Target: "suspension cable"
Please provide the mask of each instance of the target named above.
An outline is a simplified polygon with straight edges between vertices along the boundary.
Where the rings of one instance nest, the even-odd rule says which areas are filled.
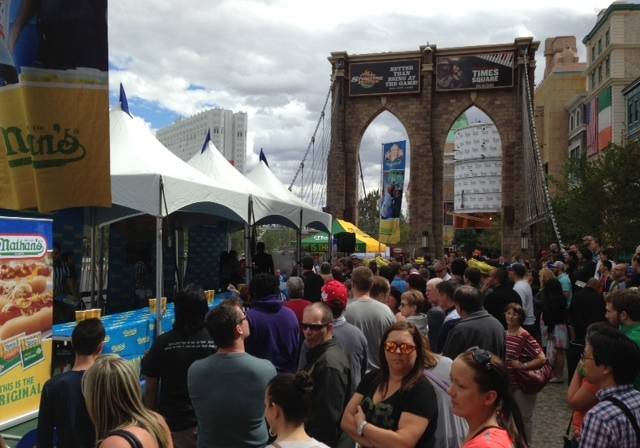
[[[530,131],[533,138],[533,143],[534,151],[539,172],[542,176],[542,185],[545,203],[561,252],[565,254],[565,250],[553,208],[550,194],[548,186],[544,176],[544,168],[540,151],[539,146],[533,111],[533,102],[528,72],[528,47],[524,47],[524,86],[526,94],[526,100],[528,108],[528,114]]]

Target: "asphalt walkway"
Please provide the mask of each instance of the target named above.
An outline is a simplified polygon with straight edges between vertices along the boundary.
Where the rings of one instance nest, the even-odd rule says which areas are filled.
[[[567,384],[548,384],[539,394],[534,411],[533,428],[533,439],[530,448],[554,448],[563,446],[563,436],[567,427],[571,413],[571,411],[566,403]]]

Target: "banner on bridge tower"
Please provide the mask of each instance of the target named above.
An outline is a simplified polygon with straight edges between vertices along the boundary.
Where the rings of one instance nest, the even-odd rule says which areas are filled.
[[[379,241],[388,244],[394,244],[400,242],[400,223],[403,193],[406,162],[406,140],[383,144],[382,179],[380,214]]]
[[[438,56],[436,60],[436,90],[440,91],[459,90],[468,90],[509,87],[513,86],[514,66],[514,51],[504,52],[454,56]]]
[[[44,212],[73,207],[111,205],[108,92],[107,0],[52,0],[42,1],[18,0],[0,0],[0,208],[17,209],[35,208]]]

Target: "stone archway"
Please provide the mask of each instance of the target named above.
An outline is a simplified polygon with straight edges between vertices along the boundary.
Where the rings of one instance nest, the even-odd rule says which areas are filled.
[[[503,254],[508,255],[519,253],[520,232],[524,222],[525,183],[522,179],[523,165],[522,135],[523,117],[520,72],[524,66],[523,54],[528,54],[529,77],[532,81],[538,44],[531,38],[521,38],[511,44],[445,49],[423,46],[417,51],[355,55],[349,55],[345,52],[332,53],[329,59],[333,68],[334,83],[332,93],[333,105],[331,147],[328,164],[327,193],[327,210],[335,216],[355,222],[357,218],[357,157],[361,137],[369,123],[384,110],[391,112],[404,126],[411,142],[411,172],[409,217],[411,226],[411,245],[418,248],[422,234],[429,233],[431,242],[428,254],[442,255],[443,163],[444,144],[451,125],[459,115],[472,106],[478,107],[493,119],[502,140],[503,162],[502,176]],[[511,54],[513,59],[513,81],[511,86],[490,89],[444,90],[436,89],[435,64],[438,58],[480,57],[494,54]],[[349,94],[351,64],[380,66],[418,61],[420,75],[419,92],[385,92],[357,96]],[[367,76],[376,76],[370,70]]]

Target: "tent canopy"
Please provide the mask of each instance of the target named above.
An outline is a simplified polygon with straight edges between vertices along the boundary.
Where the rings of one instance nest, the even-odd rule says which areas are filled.
[[[343,220],[335,219],[332,227],[334,235],[341,233],[355,233],[356,237],[356,243],[355,252],[362,253],[385,253],[387,246],[379,242],[367,234],[363,232],[353,224]],[[325,233],[318,233],[302,240],[303,249],[310,252],[328,252],[329,236]]]
[[[297,222],[301,221],[302,227],[311,227],[326,232],[331,232],[331,215],[315,209],[303,201],[285,187],[263,161],[260,161],[256,167],[245,176],[271,195],[283,201],[291,203],[301,208],[302,217]]]
[[[179,210],[209,214],[236,221],[248,222],[248,205],[249,197],[246,192],[236,190],[233,185],[226,185],[208,177],[183,161],[162,145],[140,121],[133,119],[119,108],[115,108],[110,114],[111,179],[113,208],[100,212],[100,222],[111,222],[141,213],[162,217]]]
[[[197,153],[189,160],[188,164],[215,181],[224,185],[231,186],[236,190],[252,197],[254,217],[256,221],[266,224],[280,224],[295,228],[299,227],[300,206],[280,200],[267,192],[248,179],[233,166],[220,152],[212,142],[208,141],[205,145],[204,150]]]

